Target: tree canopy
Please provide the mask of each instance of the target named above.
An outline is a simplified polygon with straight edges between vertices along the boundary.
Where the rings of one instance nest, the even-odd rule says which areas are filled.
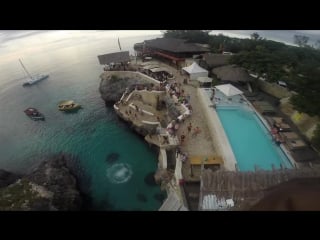
[[[320,82],[320,51],[308,45],[309,37],[295,34],[294,41],[300,47],[286,45],[286,44],[261,38],[258,33],[251,33],[251,39],[243,39],[227,37],[221,34],[217,35],[209,35],[209,31],[193,30],[169,30],[164,33],[164,37],[168,37],[181,38],[193,42],[205,43],[209,44],[212,52],[219,53],[226,51],[236,53],[230,58],[230,63],[239,65],[252,72],[262,76],[266,77],[267,81],[274,82],[281,80],[286,82],[291,89],[298,93],[292,97],[291,101],[296,110],[307,113],[312,116],[316,115],[320,115]],[[318,44],[320,47],[320,40]]]
[[[293,80],[298,87],[294,90],[299,94],[292,96],[291,101],[297,111],[301,112],[305,112],[311,116],[319,115],[320,111],[319,95],[320,91],[320,74],[319,63],[315,61],[308,61],[298,66],[294,71],[292,75],[292,82]]]
[[[208,43],[209,37],[209,32],[211,31],[205,30],[168,30],[164,32],[164,37],[167,38],[174,38],[185,39],[189,42],[200,43]]]
[[[300,47],[307,47],[308,45],[309,37],[302,35],[294,35],[294,43],[298,45]]]
[[[256,40],[261,40],[261,39],[260,35],[256,32],[255,32],[250,35],[251,39]]]

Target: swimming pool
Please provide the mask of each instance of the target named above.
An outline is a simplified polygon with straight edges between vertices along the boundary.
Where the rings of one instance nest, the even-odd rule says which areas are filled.
[[[272,170],[272,165],[276,169],[280,169],[281,167],[288,168],[292,168],[292,164],[280,147],[273,142],[270,134],[255,112],[248,107],[250,106],[227,106],[225,105],[221,106],[217,105],[216,111],[222,124],[236,158],[238,167],[240,171],[252,171],[256,168],[266,170]]]

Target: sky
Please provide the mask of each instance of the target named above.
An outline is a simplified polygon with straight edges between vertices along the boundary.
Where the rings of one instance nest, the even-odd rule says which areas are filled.
[[[77,30],[73,31],[67,30],[60,30],[56,31],[50,30],[4,30],[0,32],[0,55],[2,59],[9,60],[20,58],[21,56],[44,52],[49,49],[52,50],[70,47],[75,43],[80,44],[96,43],[104,41],[107,39],[122,38],[149,35],[158,35],[160,38],[163,31],[159,30]],[[313,43],[320,39],[320,30],[212,30],[210,34],[217,34],[221,33],[230,37],[247,38],[254,32],[258,32],[259,35],[267,39],[278,41],[293,45],[294,35],[304,35],[310,38],[310,43]]]
[[[124,37],[139,36],[146,35],[161,34],[161,30],[147,30],[149,31],[143,30],[114,30],[110,31],[104,30],[76,30],[72,31],[68,30],[61,30],[57,31],[53,30],[6,30],[4,31],[0,31],[0,44],[4,43],[11,40],[19,39],[34,35],[42,34],[46,32],[49,33],[51,32],[61,36],[65,34],[72,33],[79,36],[82,33],[90,32],[95,33],[103,32],[110,36],[111,37],[115,35],[119,35],[120,37]]]
[[[90,31],[86,30],[66,31],[63,30],[59,31],[54,31],[50,30],[46,31],[30,30],[7,30],[3,31],[0,31],[0,48],[5,47],[8,42],[17,40],[22,39],[28,37],[36,37],[42,35],[44,33],[50,33],[50,37],[54,40],[62,39],[66,37],[73,38],[78,38],[80,39],[87,35],[89,31],[91,36],[96,35],[103,33],[104,37],[114,37],[115,35],[119,37],[126,37],[137,36],[162,34],[162,30],[130,30],[106,31],[108,30],[98,31],[94,30]],[[258,32],[260,36],[272,40],[279,41],[292,44],[294,35],[304,35],[309,37],[311,42],[320,39],[320,30],[212,30],[210,34],[217,34],[221,33],[228,36],[232,37],[247,38],[254,32]]]
[[[137,36],[162,34],[162,30],[119,30],[115,31],[101,30],[102,31],[94,30],[74,30],[76,31],[64,30],[56,31],[50,30],[46,31],[42,30],[6,30],[4,31],[0,31],[0,48],[3,48],[8,42],[17,40],[22,39],[28,37],[36,37],[45,33],[50,33],[50,37],[54,40],[61,39],[65,37],[81,38],[85,35],[87,35],[89,31],[91,35],[95,35],[103,33],[104,37],[113,37],[116,35],[119,37],[126,37]],[[223,34],[231,37],[248,38],[254,32],[258,32],[260,36],[272,40],[279,41],[292,44],[294,35],[304,35],[309,37],[311,42],[320,39],[320,30],[212,30],[210,34]]]
[[[60,30],[56,31],[50,30],[46,31],[42,30],[41,31],[27,30],[8,30],[4,31],[0,31],[0,50],[1,62],[15,60],[31,54],[38,54],[61,49],[71,47],[76,43],[78,45],[91,43],[90,44],[100,43],[106,40],[110,39],[131,37],[140,36],[145,36],[158,34],[160,36],[161,32],[158,30],[153,30],[149,31],[141,30],[136,31],[132,30],[128,31],[121,30],[115,31],[85,30],[76,30],[72,31],[68,30]]]
[[[320,30],[214,30],[209,34],[217,34],[221,33],[228,36],[232,37],[243,38],[248,38],[253,32],[257,32],[260,36],[269,40],[272,40],[282,42],[286,44],[295,45],[293,44],[294,36],[295,35],[303,35],[309,37],[309,43],[313,43],[320,39]]]

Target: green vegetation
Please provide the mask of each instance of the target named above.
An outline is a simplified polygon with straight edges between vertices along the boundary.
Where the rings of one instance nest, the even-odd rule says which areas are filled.
[[[0,189],[0,211],[7,210],[22,210],[24,209],[24,205],[30,206],[30,204],[39,199],[38,195],[32,191],[32,187],[31,186],[27,180],[23,179],[7,187]]]
[[[320,112],[319,96],[320,90],[320,74],[319,63],[312,61],[304,64],[300,64],[293,72],[292,80],[297,86],[295,90],[298,94],[293,96],[291,99],[291,102],[294,106],[297,111],[309,114],[311,116],[319,116]]]
[[[111,75],[110,83],[113,83],[119,80],[119,77],[116,75]]]
[[[164,37],[167,38],[174,38],[185,39],[189,42],[202,43],[208,43],[209,37],[210,39],[209,32],[211,31],[192,30],[169,30],[164,32]]]
[[[221,53],[224,51],[235,53],[230,59],[230,63],[243,67],[259,77],[263,77],[270,82],[285,81],[291,90],[294,90],[297,94],[293,96],[290,100],[296,110],[309,114],[311,116],[320,116],[320,39],[316,42],[315,46],[308,45],[309,39],[307,36],[295,35],[293,40],[298,46],[290,46],[283,43],[273,41],[261,38],[258,33],[252,33],[249,39],[243,39],[227,37],[221,34],[217,35],[209,35],[209,31],[170,30],[164,33],[164,37],[173,37],[185,39],[194,42],[206,43],[210,45],[211,51],[215,53]],[[320,140],[320,132],[319,127],[314,136],[314,143],[320,150],[319,138]]]
[[[298,45],[300,47],[308,47],[308,45],[309,37],[301,35],[295,35],[294,38],[294,43]]]
[[[293,96],[291,100],[296,110],[307,113],[312,116],[319,115],[320,111],[320,101],[318,101],[320,90],[320,51],[308,45],[309,38],[305,36],[295,35],[294,40],[299,47],[286,45],[286,44],[261,38],[258,33],[251,34],[251,39],[245,39],[233,38],[222,35],[209,35],[209,31],[179,30],[172,30],[164,32],[164,37],[173,37],[185,39],[191,41],[202,40],[198,42],[206,43],[210,45],[212,52],[219,53],[225,51],[237,53],[230,58],[230,63],[243,67],[250,72],[255,74],[259,77],[263,77],[270,82],[285,81],[291,90],[297,91],[297,95]]]

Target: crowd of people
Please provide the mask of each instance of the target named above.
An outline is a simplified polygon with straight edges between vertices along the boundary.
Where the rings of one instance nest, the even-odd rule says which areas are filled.
[[[150,70],[145,69],[141,68],[139,68],[138,71],[142,73],[159,81],[165,83],[169,80],[174,78],[173,74],[166,71],[154,72],[153,72]]]

